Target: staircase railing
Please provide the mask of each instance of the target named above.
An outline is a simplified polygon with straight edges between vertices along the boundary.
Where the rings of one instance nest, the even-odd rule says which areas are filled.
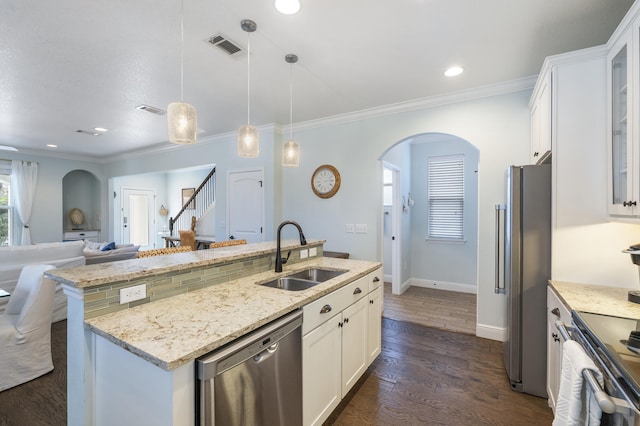
[[[174,229],[177,224],[177,229],[191,229],[191,225],[192,217],[200,218],[215,200],[215,174],[216,170],[215,166],[194,192],[192,196],[186,201],[179,212],[175,216],[169,219],[169,232],[172,237],[174,234]]]

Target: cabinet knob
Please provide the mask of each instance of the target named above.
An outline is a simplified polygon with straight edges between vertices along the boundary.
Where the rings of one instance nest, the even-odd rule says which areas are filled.
[[[552,333],[552,336],[554,340],[554,342],[559,342],[560,340],[557,333]]]
[[[339,322],[338,324],[339,328],[342,328],[343,326],[343,322]]]
[[[363,293],[362,292],[362,290],[358,287],[357,286],[353,293],[354,295],[357,294]]]
[[[560,312],[558,308],[556,307],[557,308],[552,309],[551,313],[559,318],[560,318]]]
[[[539,154],[539,152],[534,152],[533,157],[537,157]]]
[[[320,313],[322,314],[326,313],[331,312],[332,308],[328,303],[321,308]]]
[[[347,318],[345,318],[344,321],[345,324],[349,322],[349,319]]]
[[[633,201],[625,201],[622,203],[624,207],[630,206],[628,207],[635,206],[637,205],[637,202]]]
[[[380,280],[376,275],[373,279],[373,282],[379,282]]]
[[[374,304],[374,301],[372,300],[369,301],[370,304]]]

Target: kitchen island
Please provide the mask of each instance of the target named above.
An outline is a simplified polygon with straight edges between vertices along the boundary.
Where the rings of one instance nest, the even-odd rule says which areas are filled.
[[[62,284],[69,297],[68,322],[68,416],[70,425],[101,424],[120,420],[119,424],[147,424],[190,425],[194,423],[195,359],[263,325],[365,276],[380,267],[380,263],[322,257],[322,241],[310,241],[306,247],[294,242],[283,242],[282,251],[293,251],[282,273],[272,272],[275,243],[262,243],[103,264],[67,270],[52,271],[48,276]],[[318,267],[346,271],[341,275],[302,291],[289,291],[266,287],[259,283],[309,267]],[[121,304],[117,301],[119,290],[145,282],[147,297],[135,303]],[[175,294],[166,290],[173,285]],[[116,299],[105,305],[104,299]]]

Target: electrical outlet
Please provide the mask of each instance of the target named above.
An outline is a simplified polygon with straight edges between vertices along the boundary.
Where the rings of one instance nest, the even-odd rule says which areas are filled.
[[[146,284],[142,284],[136,286],[120,289],[120,304],[123,304],[142,299],[146,298]]]
[[[313,247],[309,249],[309,256],[312,257],[317,255],[317,248],[315,247]]]
[[[346,224],[346,232],[349,233],[353,233],[355,232],[355,228],[354,224]]]
[[[300,250],[300,259],[304,259],[308,257],[308,250],[306,249],[302,249],[304,250]]]

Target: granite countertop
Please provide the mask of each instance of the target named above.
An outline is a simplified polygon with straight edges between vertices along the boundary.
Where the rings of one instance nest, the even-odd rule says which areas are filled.
[[[149,303],[122,311],[86,320],[84,327],[167,371],[173,370],[249,332],[313,301],[379,268],[381,264],[377,262],[318,257],[291,265],[285,265],[283,273],[278,274],[270,271],[212,286],[196,291]],[[261,286],[256,283],[303,269],[310,266],[318,266],[349,271],[337,277],[303,291],[289,291]]]
[[[225,262],[229,262],[276,251],[276,241],[267,242],[246,244],[205,250],[199,250],[190,252],[176,253],[169,256],[157,256],[88,265],[67,269],[56,269],[46,272],[45,276],[51,278],[57,282],[78,288],[88,288],[112,282],[131,280],[137,278],[168,272],[175,272],[201,266],[207,266]],[[281,241],[281,247],[283,251],[300,246],[299,240]],[[325,240],[308,240],[306,248],[322,245]]]
[[[566,282],[550,280],[549,284],[567,307],[572,310],[628,318],[640,319],[640,304],[632,303],[627,300],[627,295],[630,290],[629,288],[624,288]]]

